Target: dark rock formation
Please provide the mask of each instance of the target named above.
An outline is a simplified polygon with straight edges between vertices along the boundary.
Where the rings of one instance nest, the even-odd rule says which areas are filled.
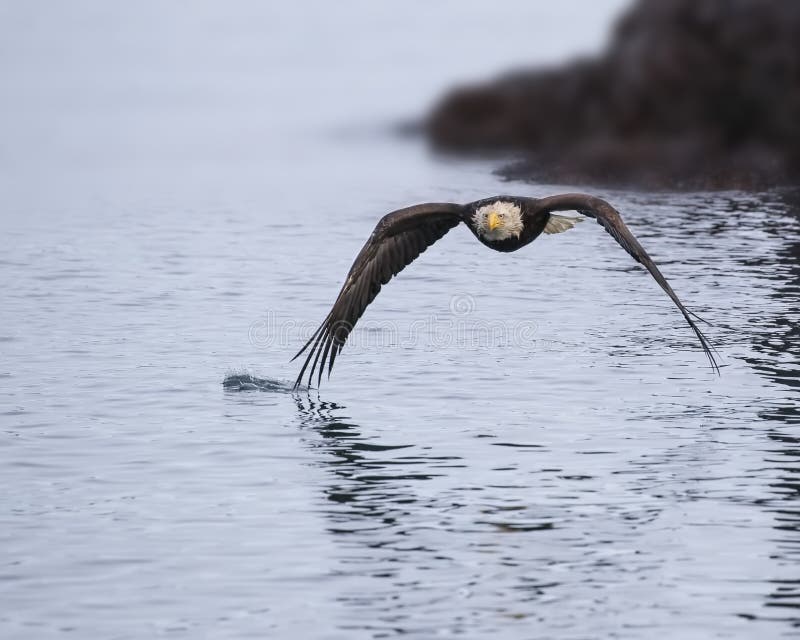
[[[666,188],[751,188],[799,182],[800,174],[800,2],[793,0],[639,0],[616,27],[610,46],[600,58],[575,62],[560,68],[515,72],[485,85],[458,88],[445,97],[427,120],[427,133],[438,148],[453,151],[525,151],[525,159],[501,171],[507,175],[545,181]]]

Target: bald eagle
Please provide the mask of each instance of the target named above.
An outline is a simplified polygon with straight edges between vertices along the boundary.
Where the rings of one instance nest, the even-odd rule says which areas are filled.
[[[297,388],[310,364],[308,384],[312,384],[314,373],[318,370],[318,385],[327,362],[328,374],[356,323],[384,285],[451,229],[463,222],[482,244],[497,251],[512,252],[528,245],[542,233],[551,234],[567,231],[582,219],[558,215],[556,211],[574,211],[594,219],[639,263],[643,265],[678,308],[696,335],[714,371],[720,372],[710,344],[693,319],[694,314],[684,306],[656,265],[625,224],[618,211],[603,199],[583,194],[564,194],[538,199],[508,196],[497,196],[465,204],[443,203],[420,204],[389,213],[382,218],[357,256],[330,311],[320,326],[292,360],[309,350],[295,384]]]

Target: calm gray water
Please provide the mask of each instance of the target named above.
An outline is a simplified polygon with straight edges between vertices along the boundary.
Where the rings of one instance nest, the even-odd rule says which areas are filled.
[[[524,60],[591,50],[621,2],[566,2],[546,12],[539,6],[441,3],[418,14],[398,3],[379,15],[346,1],[334,14],[308,2],[277,8],[260,3],[114,6],[92,2],[4,5],[0,138],[0,637],[5,638],[487,638],[777,638],[800,633],[800,193],[666,195],[599,192],[617,204],[687,304],[715,325],[707,330],[724,364],[720,378],[712,374],[690,331],[658,287],[597,225],[586,223],[510,256],[489,252],[464,229],[455,229],[380,293],[322,390],[292,394],[287,388],[298,369],[289,359],[325,314],[351,262],[379,215],[425,199],[467,201],[500,192],[545,195],[570,186],[500,184],[485,163],[432,159],[420,144],[387,134],[389,123],[422,107],[446,81]],[[245,371],[268,381],[267,390],[225,390],[226,374]],[[559,37],[556,27],[582,10],[586,24]],[[509,34],[481,47],[484,31]]]

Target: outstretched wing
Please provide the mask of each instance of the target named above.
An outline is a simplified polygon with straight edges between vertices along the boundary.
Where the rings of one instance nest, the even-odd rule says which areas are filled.
[[[719,367],[712,352],[713,348],[692,318],[693,313],[684,306],[654,262],[622,220],[621,215],[607,202],[599,198],[583,194],[564,194],[531,201],[533,212],[545,212],[574,210],[584,215],[595,218],[606,230],[634,259],[645,267],[678,308],[698,338],[705,353],[715,371],[719,374]]]
[[[295,388],[301,384],[301,379],[311,363],[308,379],[309,386],[318,367],[318,385],[327,359],[329,375],[334,362],[358,320],[386,283],[450,230],[461,222],[463,206],[451,203],[432,203],[413,206],[390,213],[381,219],[354,261],[343,286],[331,310],[321,325],[298,353],[294,356],[293,360],[310,348],[295,384]]]

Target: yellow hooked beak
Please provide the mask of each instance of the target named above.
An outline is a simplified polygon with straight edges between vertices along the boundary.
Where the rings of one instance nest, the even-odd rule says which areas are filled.
[[[500,224],[500,218],[496,212],[491,212],[488,216],[487,223],[488,221],[488,228],[490,232],[494,231]]]

